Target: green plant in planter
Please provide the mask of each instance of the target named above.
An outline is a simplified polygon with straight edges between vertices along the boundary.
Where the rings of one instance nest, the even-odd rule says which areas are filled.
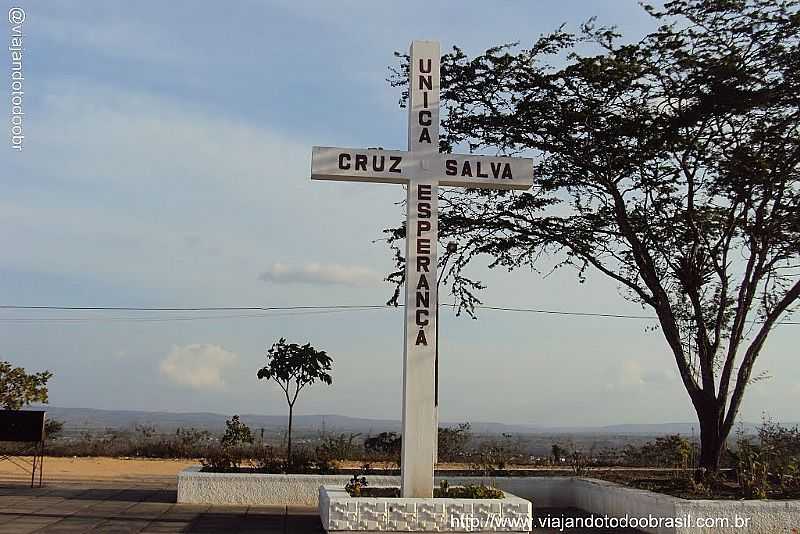
[[[758,433],[762,458],[768,466],[770,480],[784,491],[800,486],[797,476],[800,463],[800,429],[796,426],[792,428],[785,427],[772,420],[764,414]]]
[[[763,459],[761,450],[745,439],[739,439],[737,445],[736,460],[736,474],[740,489],[746,498],[753,499],[766,499],[769,485],[768,478],[768,463]]]
[[[447,497],[454,498],[477,499],[499,499],[504,497],[504,493],[500,490],[496,488],[484,485],[474,485],[470,484],[460,487],[449,488]]]
[[[302,346],[294,343],[286,343],[286,338],[280,338],[267,352],[268,363],[257,372],[258,379],[274,380],[284,392],[288,406],[287,465],[291,467],[293,463],[292,448],[292,432],[293,410],[299,394],[302,389],[313,384],[318,381],[330,385],[333,377],[328,373],[332,368],[332,360],[325,351],[318,351],[308,343]]]
[[[368,486],[367,479],[363,476],[353,475],[350,481],[346,484],[345,489],[348,493],[350,495],[354,497],[358,497],[362,495],[362,490]]]

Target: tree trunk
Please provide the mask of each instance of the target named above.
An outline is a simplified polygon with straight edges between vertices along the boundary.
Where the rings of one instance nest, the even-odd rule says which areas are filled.
[[[715,474],[719,471],[721,458],[725,445],[726,436],[723,435],[722,428],[722,419],[719,407],[715,401],[708,401],[703,407],[697,410],[698,419],[700,424],[700,440],[701,448],[699,462],[699,466],[706,476]]]
[[[291,469],[292,465],[292,425],[293,407],[290,403],[289,408],[288,433],[287,444],[287,470]]]

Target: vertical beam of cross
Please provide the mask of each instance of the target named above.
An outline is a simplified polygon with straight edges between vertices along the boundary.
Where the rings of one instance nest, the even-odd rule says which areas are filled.
[[[415,41],[411,44],[409,70],[409,105],[408,151],[356,148],[312,147],[311,178],[315,180],[350,181],[401,184],[407,185],[406,256],[402,423],[402,449],[401,480],[403,497],[432,497],[437,436],[436,397],[436,366],[438,290],[437,284],[438,185],[454,187],[527,190],[533,183],[533,160],[526,158],[515,158],[469,154],[440,154],[438,150],[440,69],[439,46],[437,42]]]
[[[414,305],[406,305],[404,356],[401,479],[401,492],[404,497],[432,497],[436,435],[435,392],[435,367],[437,287],[438,175],[441,170],[432,168],[438,154],[439,106],[439,46],[436,42],[416,41],[411,44],[409,71],[409,126],[408,151],[418,158],[420,164],[407,188],[406,267],[405,301]]]

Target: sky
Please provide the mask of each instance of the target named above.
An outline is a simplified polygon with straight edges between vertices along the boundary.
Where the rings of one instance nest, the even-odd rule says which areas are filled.
[[[310,157],[312,145],[405,148],[407,115],[398,105],[399,91],[385,82],[396,51],[405,52],[413,39],[440,40],[443,51],[456,44],[472,54],[506,41],[526,43],[564,23],[571,30],[590,17],[618,26],[629,39],[639,39],[654,24],[633,0],[460,2],[279,1],[195,2],[3,2],[4,14],[15,5],[24,9],[24,143],[21,152],[4,143],[0,160],[0,305],[171,307],[359,305],[385,303],[393,289],[381,280],[394,266],[381,231],[402,221],[402,186],[310,181]],[[403,317],[399,309],[326,313],[180,312],[0,311],[0,358],[33,370],[51,369],[50,402],[57,406],[115,409],[281,414],[287,410],[279,387],[256,378],[267,348],[281,337],[325,350],[334,358],[333,386],[315,385],[303,392],[294,413],[400,419],[401,412]],[[440,323],[440,418],[445,421],[491,421],[559,426],[693,421],[694,414],[662,335],[646,320],[578,317],[482,310],[474,321],[442,308]],[[570,311],[650,315],[622,298],[614,283],[595,275],[580,285],[573,271],[561,270],[547,277],[525,270],[511,272],[486,270],[487,260],[472,271],[489,286],[482,296],[486,305]],[[795,420],[800,396],[800,363],[795,356],[800,326],[783,326],[772,334],[756,368],[773,376],[750,387],[741,418],[757,422],[763,411],[780,420]]]

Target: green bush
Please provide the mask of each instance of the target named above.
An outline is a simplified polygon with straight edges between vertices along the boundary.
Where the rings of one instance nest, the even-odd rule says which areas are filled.
[[[470,484],[463,486],[449,486],[444,490],[444,494],[441,494],[443,488],[439,488],[434,493],[436,497],[456,498],[465,499],[499,499],[504,497],[504,493],[500,490],[491,486],[481,485],[475,485]]]
[[[784,427],[765,416],[758,432],[761,454],[768,467],[769,476],[772,482],[778,485],[783,490],[800,489],[800,479],[798,479],[800,467],[800,429]]]
[[[233,415],[232,418],[226,421],[226,430],[220,443],[225,447],[242,445],[246,443],[252,444],[254,440],[251,430],[247,425],[241,422],[238,415]]]

